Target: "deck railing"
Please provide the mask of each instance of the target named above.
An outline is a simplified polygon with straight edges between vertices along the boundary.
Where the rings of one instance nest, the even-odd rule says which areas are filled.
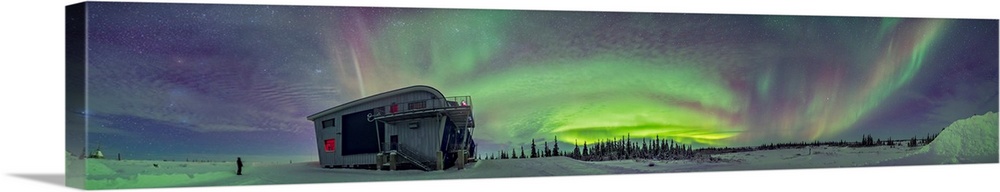
[[[418,100],[404,101],[398,102],[388,105],[377,107],[373,110],[372,117],[376,117],[396,114],[410,112],[429,110],[452,108],[469,107],[473,106],[471,96],[452,96],[454,97],[449,97],[433,99]]]

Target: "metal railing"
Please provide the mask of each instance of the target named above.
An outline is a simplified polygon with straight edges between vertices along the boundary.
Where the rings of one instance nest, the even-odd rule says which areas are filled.
[[[411,148],[399,143],[388,143],[382,142],[384,143],[381,143],[385,150],[386,151],[395,151],[398,153],[404,153],[409,156],[413,157],[420,161],[426,161],[430,162],[434,161],[434,157],[429,157],[425,155],[420,154]]]
[[[373,110],[371,117],[375,117],[393,115],[403,113],[431,110],[453,108],[472,107],[472,101],[471,96],[452,96],[454,97],[449,97],[433,99],[417,100],[395,102],[395,103],[388,105],[377,107]]]
[[[397,151],[398,151],[405,154],[410,156],[421,162],[432,162],[435,160],[432,158],[427,157],[424,155],[420,154],[413,150],[401,144],[397,144],[398,146]]]
[[[430,163],[436,161],[432,158],[428,158],[408,148],[401,144],[395,143],[397,144],[392,144],[395,148],[396,154],[409,161],[415,165],[427,171],[433,170],[432,166],[424,163]]]

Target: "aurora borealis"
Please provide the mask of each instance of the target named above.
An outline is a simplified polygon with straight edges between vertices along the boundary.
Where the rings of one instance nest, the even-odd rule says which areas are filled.
[[[477,123],[475,137],[486,152],[558,136],[563,143],[590,142],[629,135],[633,138],[666,138],[698,146],[740,146],[774,142],[826,140],[856,140],[863,134],[901,138],[935,133],[955,120],[997,110],[997,20],[985,20],[634,13],[278,6],[167,4],[112,4],[94,3],[89,6],[88,110],[79,112],[89,117],[90,143],[102,143],[106,149],[153,159],[177,154],[267,156],[312,156],[316,152],[312,124],[305,116],[368,95],[416,84],[431,85],[449,96],[472,95]]]

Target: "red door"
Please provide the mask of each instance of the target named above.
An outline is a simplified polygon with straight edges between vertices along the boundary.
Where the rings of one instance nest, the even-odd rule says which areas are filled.
[[[327,139],[329,140],[325,140],[325,144],[324,147],[326,152],[334,152],[336,148],[336,144],[335,139]]]

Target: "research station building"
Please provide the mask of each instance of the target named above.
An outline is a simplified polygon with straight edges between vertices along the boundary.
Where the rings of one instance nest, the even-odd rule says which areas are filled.
[[[469,159],[470,154],[475,154],[476,145],[472,137],[475,125],[472,110],[471,96],[445,97],[441,92],[431,86],[417,85],[394,90],[369,96],[333,107],[307,117],[307,119],[314,122],[320,165],[327,168],[355,167],[395,170],[398,166],[418,168],[425,170],[442,170],[454,166],[462,168]]]

